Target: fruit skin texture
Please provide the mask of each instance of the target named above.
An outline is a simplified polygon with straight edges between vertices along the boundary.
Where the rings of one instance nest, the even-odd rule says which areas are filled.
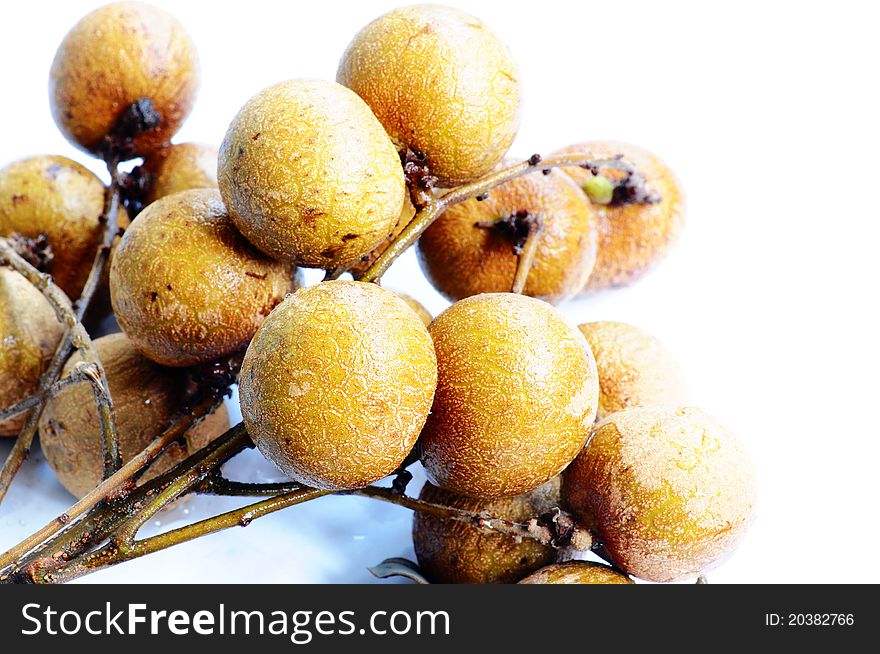
[[[561,302],[575,295],[583,288],[595,262],[598,235],[596,212],[581,190],[564,173],[554,170],[548,175],[538,173],[526,175],[494,189],[485,201],[469,200],[451,207],[425,231],[418,241],[418,257],[424,274],[440,293],[452,302],[479,293],[509,291],[513,283],[519,258],[513,251],[514,240],[507,234],[492,228],[478,227],[476,223],[497,221],[524,211],[540,220],[542,227],[537,253],[524,289],[524,294],[553,303]]]
[[[409,224],[415,216],[416,212],[408,193],[406,193],[400,216],[388,236],[376,247],[352,264],[348,266],[348,271],[356,278],[366,272],[370,267],[402,232]]]
[[[269,87],[250,99],[232,121],[220,150],[218,172],[220,191],[235,223],[244,236],[266,254],[308,267],[333,268],[364,256],[386,238],[400,217],[406,191],[403,171],[396,150],[376,117],[355,93],[333,82],[318,80],[292,80]]]
[[[754,474],[750,460],[731,433],[715,419],[695,408],[639,407],[609,415],[598,423],[588,445],[563,474],[562,500],[604,545],[613,563],[627,573],[649,581],[666,582],[692,577],[711,568],[734,549],[752,520],[755,501]]]
[[[600,388],[599,405],[599,417],[630,407],[652,405],[683,405],[688,399],[687,383],[681,370],[668,350],[655,338],[643,330],[625,323],[609,321],[584,323],[578,327],[589,343],[597,364]]]
[[[145,155],[167,144],[189,114],[194,102],[199,82],[199,63],[194,45],[180,23],[164,11],[140,2],[117,2],[99,8],[81,19],[67,34],[58,49],[50,71],[49,92],[52,114],[63,135],[74,145],[93,154],[100,148],[102,140],[113,129],[122,113],[133,103],[142,99],[150,99],[162,119],[157,128],[139,134],[134,140],[136,154]]]
[[[587,152],[597,159],[609,158],[620,153],[644,175],[650,188],[659,193],[662,199],[657,204],[594,205],[599,218],[599,243],[596,264],[584,289],[587,293],[603,289],[628,285],[641,277],[664,257],[677,239],[684,225],[685,205],[683,190],[671,170],[658,157],[643,149],[632,145],[610,141],[592,141],[564,148],[560,152]],[[564,172],[568,174],[581,186],[592,174],[583,168],[563,168]]]
[[[421,439],[421,460],[431,481],[442,488],[469,497],[490,499],[527,493],[560,473],[582,449],[596,415],[599,387],[595,362],[583,335],[548,304],[532,298],[507,293],[476,295],[458,302],[434,319],[430,326],[438,362],[438,382],[434,405]]]
[[[341,59],[336,80],[353,90],[366,101],[401,150],[408,148],[426,154],[432,174],[438,176],[440,185],[449,187],[472,180],[491,171],[509,149],[519,126],[520,91],[517,68],[506,45],[481,22],[469,14],[445,6],[421,4],[395,9],[364,27],[354,38]]]
[[[78,297],[87,280],[96,251],[102,240],[103,226],[100,220],[103,212],[105,188],[99,178],[82,165],[62,156],[37,156],[14,162],[0,170],[0,236],[19,233],[32,239],[46,232],[54,257],[47,270],[61,289],[74,300]]]
[[[117,333],[94,340],[95,349],[104,366],[114,404],[114,413],[123,463],[129,461],[170,425],[174,415],[184,409],[188,399],[186,375],[180,370],[161,367],[142,356],[125,335]],[[103,474],[103,455],[100,422],[90,386],[83,383],[66,388],[48,402],[39,423],[41,446],[49,464],[64,487],[75,496],[82,497],[99,484]],[[148,468],[145,481],[169,469],[184,458],[229,429],[229,417],[224,405],[186,434],[186,449],[176,443]],[[83,358],[77,353],[66,363],[62,377],[69,375]]]
[[[36,391],[40,377],[50,362],[64,331],[53,310],[40,292],[18,273],[6,267],[0,266],[0,408],[7,408],[28,397]],[[24,422],[27,412],[0,422],[0,436],[17,436]]]
[[[361,488],[392,473],[410,452],[430,410],[436,384],[437,366],[431,339],[421,320],[400,297],[374,284],[349,281],[329,281],[295,292],[273,311],[249,346],[242,365],[240,393],[243,420],[258,449],[283,472],[303,484],[324,489]]]
[[[584,561],[569,561],[549,565],[540,569],[521,580],[519,584],[634,584],[634,582],[625,575],[603,564]]]
[[[556,560],[556,550],[533,540],[523,539],[519,542],[505,534],[486,532],[463,522],[435,517],[426,513],[414,512],[413,541],[420,568],[432,583],[514,583],[530,572]],[[422,500],[474,512],[485,511],[488,515],[524,523],[560,505],[560,483],[557,477],[527,494],[485,502],[444,491],[427,481],[418,497]]]
[[[276,305],[298,286],[299,278],[290,266],[267,258],[250,245],[238,232],[227,215],[217,190],[197,189],[174,194],[151,204],[140,213],[123,236],[111,263],[110,276],[111,299],[117,320],[134,345],[149,359],[168,366],[187,366],[211,361],[244,349],[258,328]]]
[[[144,171],[150,175],[151,181],[146,200],[147,205],[163,197],[185,190],[204,188],[218,188],[217,177],[217,167],[218,151],[214,146],[197,143],[183,143],[170,145],[154,153],[144,161]]]

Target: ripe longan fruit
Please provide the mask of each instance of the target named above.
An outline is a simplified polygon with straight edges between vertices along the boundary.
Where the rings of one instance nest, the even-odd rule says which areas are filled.
[[[634,406],[657,405],[683,405],[688,399],[687,382],[680,368],[670,353],[656,338],[636,327],[622,322],[602,321],[582,324],[578,327],[589,343],[597,364],[600,390],[599,401],[599,417]]]
[[[333,82],[318,80],[292,80],[269,87],[250,99],[233,119],[219,152],[218,176],[220,189],[233,221],[244,236],[266,254],[308,267],[335,268],[366,255],[388,236],[401,214],[406,188],[401,162],[386,132],[367,106],[353,91]]]
[[[732,434],[712,417],[695,408],[637,407],[611,414],[598,423],[587,446],[563,474],[562,500],[601,542],[614,565],[627,573],[648,581],[667,582],[695,576],[710,569],[735,548],[752,520],[755,501],[754,472],[749,458]]]
[[[48,366],[63,335],[64,331],[52,308],[39,291],[22,276],[8,267],[0,266],[0,409],[8,408],[36,392],[40,377]],[[0,436],[17,436],[28,414],[24,412],[0,422]]]
[[[281,300],[298,286],[299,276],[291,266],[270,259],[258,251],[239,234],[226,212],[217,189],[194,189],[165,197],[145,208],[126,231],[118,246],[110,267],[110,285],[112,305],[120,326],[138,350],[151,360],[167,366],[186,366],[212,361],[244,349],[266,317]]]
[[[516,274],[519,258],[513,249],[516,244],[522,245],[528,232],[528,221],[538,221],[540,228],[538,247],[523,293],[555,304],[574,296],[583,288],[595,262],[597,241],[597,220],[595,211],[579,188],[563,172],[552,170],[548,176],[539,172],[523,176],[494,189],[484,201],[473,199],[450,207],[419,237],[417,253],[422,269],[428,279],[441,294],[452,301],[481,293],[510,291]]]
[[[113,131],[125,109],[139,100],[149,99],[159,116],[159,125],[133,138],[134,154],[138,156],[149,154],[167,144],[186,118],[193,105],[199,81],[199,65],[195,47],[180,23],[166,12],[150,5],[138,2],[116,2],[99,8],[82,18],[67,34],[58,49],[50,71],[49,91],[52,114],[63,135],[74,145],[90,153],[100,153],[104,139]]]
[[[284,473],[307,486],[328,489],[360,488],[391,474],[412,450],[431,407],[437,376],[437,366],[430,335],[419,317],[400,297],[372,283],[336,280],[297,291],[277,307],[262,326],[248,348],[241,371],[240,398],[244,424],[260,451]]]
[[[658,194],[659,203],[629,203],[593,204],[599,219],[599,242],[596,264],[584,290],[588,292],[627,285],[637,280],[663,258],[678,238],[684,223],[685,205],[683,189],[668,166],[652,153],[632,145],[610,141],[591,141],[565,148],[559,152],[586,152],[596,159],[606,159],[620,154],[645,177],[648,189]],[[583,187],[589,188],[592,173],[582,168],[573,167],[561,169]],[[609,178],[614,175],[613,171],[605,171],[600,174]]]
[[[426,155],[431,173],[437,177],[441,186],[450,187],[470,181],[489,172],[500,162],[512,143],[519,126],[520,89],[517,68],[506,45],[480,21],[467,13],[446,6],[423,4],[396,9],[380,17],[362,29],[350,43],[339,64],[337,81],[353,90],[366,101],[401,151],[409,149]]]
[[[435,318],[429,328],[434,343],[438,365],[438,385],[433,407],[421,439],[421,460],[431,482],[454,493],[482,499],[495,499],[529,492],[559,474],[579,452],[586,441],[597,410],[599,388],[595,361],[583,335],[549,304],[535,299],[508,293],[478,295],[461,300]]]
[[[218,188],[217,173],[218,150],[214,146],[197,143],[182,143],[170,145],[155,152],[146,158],[142,168],[148,179],[148,191],[146,197],[146,205],[164,197],[185,190],[209,188]]]
[[[124,334],[118,333],[96,339],[93,344],[105,370],[114,406],[114,413],[123,463],[128,462],[170,425],[175,415],[184,410],[188,400],[186,373],[178,369],[164,368],[143,357]],[[82,497],[98,485],[103,479],[103,453],[100,421],[90,385],[85,382],[65,388],[48,401],[39,424],[41,446],[48,462],[63,486],[75,496]],[[176,444],[165,451],[148,469],[144,477],[145,481],[164,472],[229,429],[229,418],[226,406],[222,406],[186,434],[186,449]],[[77,353],[66,363],[62,377],[69,375],[84,359]]]
[[[421,512],[414,512],[413,541],[420,568],[432,583],[514,583],[525,575],[556,560],[556,549],[528,539],[517,540],[506,534],[487,532],[460,521],[440,518]],[[483,512],[491,516],[524,523],[559,506],[560,480],[555,478],[527,494],[488,501],[473,499],[451,493],[426,482],[419,496],[421,500],[474,512]]]
[[[545,566],[521,580],[519,584],[634,584],[634,582],[625,575],[608,566],[598,563],[583,561],[569,561]]]
[[[348,266],[348,271],[356,278],[360,275],[364,274],[370,267],[387,249],[409,224],[415,216],[416,212],[408,193],[405,196],[403,206],[397,222],[388,235],[382,242],[368,253],[362,256],[359,260]]]
[[[30,238],[36,238],[45,232],[53,257],[46,272],[50,273],[58,286],[74,301],[78,298],[86,282],[97,250],[102,241],[104,228],[101,218],[104,210],[105,188],[100,179],[85,167],[69,159],[59,156],[37,156],[14,162],[0,170],[0,236],[8,236],[16,232]],[[127,216],[120,211],[120,224],[127,224]]]

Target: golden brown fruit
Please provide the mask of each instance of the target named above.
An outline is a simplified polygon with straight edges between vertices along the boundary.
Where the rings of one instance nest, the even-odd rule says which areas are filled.
[[[400,291],[394,291],[418,316],[427,327],[433,321],[433,317],[429,311],[425,308],[423,304],[414,298]]]
[[[374,284],[340,280],[321,283],[291,295],[271,313],[247,350],[241,373],[240,398],[245,427],[262,453],[286,474],[305,485],[330,489],[363,487],[393,472],[412,449],[428,414],[436,385],[437,367],[431,339],[423,323],[399,296]]]
[[[711,568],[735,548],[752,519],[755,500],[754,475],[750,459],[730,432],[715,419],[695,408],[635,407],[610,415],[598,423],[586,448],[563,475],[563,500],[604,546],[612,563],[625,572],[649,581],[666,582],[697,575]]]
[[[473,199],[450,207],[423,233],[418,242],[419,262],[427,278],[441,294],[452,301],[480,293],[511,291],[519,258],[513,251],[519,237],[528,231],[527,221],[537,221],[541,228],[536,256],[523,293],[556,304],[573,296],[583,288],[595,262],[597,241],[597,220],[594,208],[572,180],[562,172],[554,170],[548,176],[538,172],[524,176],[495,188],[483,202]]]
[[[185,408],[188,399],[186,374],[181,370],[161,367],[143,357],[124,334],[114,334],[94,340],[94,346],[105,370],[112,399],[122,461],[129,461],[170,425],[174,416]],[[48,462],[65,488],[77,497],[82,497],[99,484],[103,475],[103,454],[100,422],[90,386],[86,382],[65,388],[48,402],[39,423],[41,446]],[[229,429],[229,417],[225,407],[221,407],[186,435],[187,448],[175,444],[150,466],[143,480],[151,478],[169,469],[184,458],[188,451],[195,451]],[[84,360],[77,353],[66,363],[62,377],[69,375]]]
[[[297,286],[298,275],[286,264],[269,259],[250,245],[238,232],[227,215],[217,190],[201,189],[181,192],[155,202],[142,211],[123,236],[111,263],[110,284],[113,308],[119,324],[134,344],[145,356],[163,365],[184,366],[211,361],[245,348],[258,328],[276,305]]]
[[[431,481],[444,489],[467,496],[490,499],[527,493],[560,473],[583,447],[596,414],[599,389],[595,362],[584,337],[552,306],[536,299],[507,293],[478,295],[459,301],[436,318],[429,327],[438,360],[438,384],[434,404],[421,439],[421,460]]]
[[[415,512],[413,527],[413,541],[420,568],[432,583],[514,583],[530,572],[556,560],[556,549],[529,539],[517,540],[506,534],[486,532],[464,522],[435,517],[426,513]],[[555,478],[527,494],[490,501],[473,499],[451,493],[426,482],[418,499],[473,512],[484,512],[490,516],[524,523],[559,506],[560,481]]]
[[[367,105],[355,93],[336,83],[318,80],[292,80],[271,86],[250,99],[233,119],[220,149],[218,175],[221,193],[235,223],[245,237],[270,256],[310,267],[333,268],[363,257],[388,236],[401,214],[406,188],[400,160],[390,139]]]
[[[408,148],[426,154],[432,175],[437,175],[442,186],[451,186],[469,181],[491,171],[508,150],[518,130],[520,96],[518,72],[506,45],[480,21],[467,13],[441,5],[414,5],[393,10],[364,27],[354,38],[341,59],[336,80],[358,93],[371,108],[401,150]]]
[[[658,157],[636,146],[612,141],[593,141],[567,147],[559,152],[588,152],[596,159],[606,159],[622,153],[627,162],[633,164],[646,179],[649,189],[659,194],[660,202],[651,204],[594,205],[599,218],[599,243],[596,264],[585,288],[587,292],[626,285],[638,279],[664,257],[676,240],[684,224],[685,207],[683,190],[671,170]],[[592,177],[592,173],[582,168],[564,168],[578,184],[583,185]]]
[[[634,582],[625,575],[603,564],[584,561],[571,561],[560,563],[552,564],[538,570],[519,582],[521,584],[633,584]]]
[[[78,298],[87,280],[94,257],[103,237],[102,217],[105,195],[105,187],[98,177],[80,164],[61,156],[37,156],[15,162],[0,170],[0,237],[16,232],[33,239],[45,232],[54,257],[47,270],[61,289],[74,300]]]
[[[149,183],[146,204],[149,204],[163,197],[185,190],[205,188],[218,188],[217,177],[217,169],[218,151],[214,146],[197,143],[182,143],[170,145],[151,154],[144,162],[143,170],[148,176]]]
[[[149,99],[161,118],[158,126],[137,136],[133,143],[136,155],[145,155],[167,144],[186,118],[193,105],[199,81],[199,65],[194,45],[178,21],[162,10],[140,2],[116,2],[99,8],[84,17],[68,32],[58,49],[51,68],[49,86],[51,109],[56,123],[63,134],[71,143],[88,152],[97,153],[102,147],[102,141],[114,128],[122,113],[137,100]]]
[[[40,292],[18,273],[0,265],[0,409],[8,408],[31,395],[36,391],[40,377],[47,367],[62,336],[64,331],[53,310]],[[0,436],[17,436],[27,415],[23,413],[0,422]]]
[[[655,338],[637,327],[621,322],[603,321],[582,324],[578,327],[589,343],[597,364],[600,388],[599,405],[599,417],[630,407],[650,405],[681,405],[687,402],[688,395],[686,379],[669,351]]]

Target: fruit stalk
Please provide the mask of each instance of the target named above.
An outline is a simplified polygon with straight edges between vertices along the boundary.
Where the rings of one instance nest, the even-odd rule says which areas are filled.
[[[530,271],[534,263],[539,243],[541,231],[541,227],[538,221],[534,220],[529,222],[528,234],[524,243],[521,249],[518,253],[518,260],[516,272],[512,286],[511,292],[517,294],[522,294],[526,285],[527,279]]]
[[[93,367],[83,364],[79,366],[68,376],[58,380],[42,393],[36,393],[28,397],[14,405],[0,411],[0,422],[14,416],[50,399],[62,390],[72,385],[87,381],[86,370]]]
[[[537,154],[528,159],[492,173],[474,181],[442,192],[437,195],[431,196],[423,203],[417,203],[421,208],[403,231],[358,279],[364,282],[378,281],[395,260],[414,243],[425,230],[449,207],[473,198],[485,196],[498,186],[511,181],[530,172],[545,171],[561,167],[580,167],[598,171],[605,167],[618,165],[617,160],[596,160],[586,153],[554,154],[545,158]]]
[[[74,309],[66,295],[52,282],[51,277],[40,272],[19,256],[6,240],[0,238],[0,264],[9,266],[21,275],[43,294],[55,312],[59,321],[67,327],[67,334],[60,344],[48,369],[41,379],[37,395],[45,396],[48,390],[59,378],[63,365],[71,352],[75,349],[81,352],[84,360],[94,368],[86,376],[92,386],[101,424],[104,451],[105,471],[111,474],[121,466],[121,461],[109,387],[102,367],[89,336],[80,320],[92,299],[96,286],[88,284],[78,309]],[[27,456],[36,431],[43,404],[39,403],[29,414],[25,424],[0,474],[0,502],[4,498],[13,479]],[[91,273],[97,269],[97,280],[101,278],[106,262],[106,256],[102,258],[99,250]],[[111,213],[115,213],[114,207],[118,209],[118,198],[109,202]],[[115,219],[108,219],[108,224],[113,224],[113,232],[115,236]]]

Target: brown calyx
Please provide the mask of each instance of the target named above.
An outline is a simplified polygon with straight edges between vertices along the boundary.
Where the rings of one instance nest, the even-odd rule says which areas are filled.
[[[16,252],[21,257],[34,267],[41,272],[46,272],[54,259],[54,255],[46,232],[42,232],[34,238],[30,238],[18,233],[14,233],[7,237],[7,240]]]
[[[529,236],[541,228],[541,217],[526,210],[520,210],[494,221],[481,221],[474,223],[475,228],[492,229],[511,240],[513,254],[518,256],[522,253]]]
[[[596,164],[582,166],[595,176],[602,175],[613,184],[612,199],[608,206],[616,207],[634,204],[656,204],[662,202],[662,196],[656,191],[648,187],[646,178],[635,165],[624,159],[622,155],[618,155],[613,160]]]

